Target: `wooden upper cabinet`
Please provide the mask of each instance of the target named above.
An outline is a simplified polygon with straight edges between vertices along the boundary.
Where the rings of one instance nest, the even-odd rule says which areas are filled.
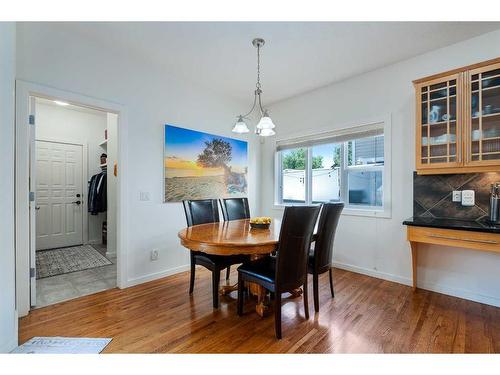
[[[468,101],[466,111],[466,125],[465,129],[466,151],[466,156],[465,163],[470,166],[496,166],[500,165],[500,63],[471,70],[467,72],[467,89]]]
[[[416,169],[419,174],[465,173],[494,171],[500,171],[500,59],[494,60],[426,78],[414,81],[416,100]]]
[[[463,73],[457,73],[416,85],[417,103],[417,170],[458,167],[463,164],[461,140],[462,136],[462,110],[461,106],[463,94]]]

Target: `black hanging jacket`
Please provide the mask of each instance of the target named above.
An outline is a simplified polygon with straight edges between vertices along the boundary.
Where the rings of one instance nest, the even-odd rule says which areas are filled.
[[[89,183],[88,200],[88,212],[92,215],[96,215],[101,212],[107,212],[107,177],[105,172],[93,175]]]

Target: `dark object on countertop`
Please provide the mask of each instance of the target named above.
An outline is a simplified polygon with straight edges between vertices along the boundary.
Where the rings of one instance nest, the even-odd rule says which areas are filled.
[[[491,184],[490,196],[489,213],[489,222],[491,223],[500,224],[500,182],[495,182],[497,183]]]
[[[475,221],[461,220],[451,219],[431,218],[417,217],[413,217],[404,221],[402,225],[425,227],[439,228],[446,229],[462,230],[482,232],[493,233],[500,233],[500,224],[495,224],[490,222],[486,219]]]

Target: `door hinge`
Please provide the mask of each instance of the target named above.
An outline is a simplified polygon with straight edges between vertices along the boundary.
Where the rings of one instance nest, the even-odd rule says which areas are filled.
[[[35,192],[29,192],[29,200],[30,202],[34,202],[35,200]]]
[[[35,273],[35,268],[31,267],[30,270],[30,278],[31,278],[35,277],[36,271]]]
[[[29,115],[29,125],[35,125],[35,115]]]

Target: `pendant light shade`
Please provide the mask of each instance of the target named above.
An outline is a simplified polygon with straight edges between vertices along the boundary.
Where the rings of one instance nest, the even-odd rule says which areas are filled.
[[[274,124],[269,116],[268,111],[266,110],[263,115],[258,124],[257,123],[257,128],[260,129],[274,129],[275,127],[275,125]]]
[[[239,118],[238,119],[232,130],[235,133],[241,134],[250,132],[249,131],[249,130],[241,115],[237,117]]]
[[[264,137],[272,136],[276,134],[274,130],[272,129],[261,129],[257,131],[258,135]]]

